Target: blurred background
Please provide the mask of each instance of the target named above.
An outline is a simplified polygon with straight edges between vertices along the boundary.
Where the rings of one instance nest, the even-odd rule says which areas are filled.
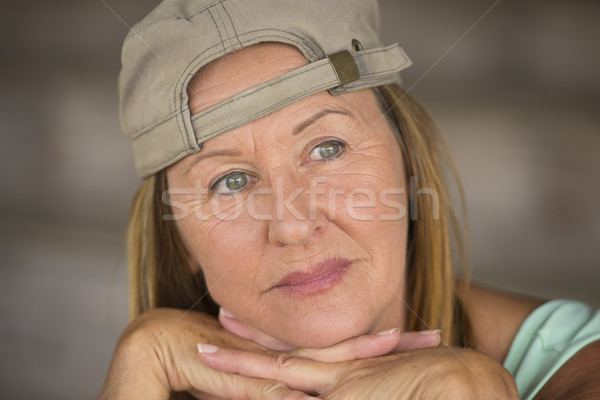
[[[128,29],[157,4],[157,0],[114,0],[4,1],[0,18],[0,326],[0,399],[93,399],[100,390],[118,336],[127,323],[127,290],[123,238],[129,205],[140,182],[134,172],[129,142],[120,131],[117,109],[116,81],[120,65],[120,47]],[[600,3],[592,0],[499,1],[463,0],[382,0],[382,31],[385,43],[400,41],[415,64],[403,74],[406,87],[432,112],[445,133],[463,179],[472,232],[474,280],[490,286],[547,298],[568,297],[600,306],[600,48]]]

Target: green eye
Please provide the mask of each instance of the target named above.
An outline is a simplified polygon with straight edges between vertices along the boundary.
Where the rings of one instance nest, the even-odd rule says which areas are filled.
[[[327,141],[318,145],[311,151],[310,156],[317,157],[317,156],[323,159],[328,159],[333,158],[340,154],[342,150],[345,145],[339,141]]]
[[[248,183],[248,176],[241,172],[234,172],[220,179],[211,186],[211,189],[219,193],[223,193],[234,192],[242,190]]]

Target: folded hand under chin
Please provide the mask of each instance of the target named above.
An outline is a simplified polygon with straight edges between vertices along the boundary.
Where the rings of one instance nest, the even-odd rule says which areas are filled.
[[[420,398],[424,399],[445,398],[465,398],[464,394],[475,395],[479,398],[517,398],[513,379],[504,368],[485,354],[467,349],[439,347],[440,331],[402,332],[394,328],[384,332],[351,338],[329,347],[320,349],[295,349],[276,351],[264,346],[282,346],[280,342],[249,327],[225,312],[218,317],[229,329],[238,330],[245,327],[244,333],[245,339],[224,329],[216,318],[202,313],[171,309],[157,309],[145,313],[132,322],[122,335],[115,352],[102,394],[102,399],[168,399],[172,392],[186,391],[201,399],[303,399],[316,396],[329,399],[373,398],[384,399]],[[257,338],[259,344],[247,338]]]

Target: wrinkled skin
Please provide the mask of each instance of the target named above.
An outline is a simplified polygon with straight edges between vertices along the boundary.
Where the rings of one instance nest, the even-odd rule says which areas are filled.
[[[309,395],[334,399],[363,398],[424,399],[443,398],[517,398],[513,380],[500,363],[475,350],[439,348],[439,332],[401,333],[397,329],[378,336],[373,333],[396,328],[404,331],[407,309],[405,305],[406,207],[406,178],[399,146],[370,89],[337,96],[322,91],[248,124],[208,140],[198,154],[187,156],[166,170],[178,230],[189,252],[192,270],[202,269],[212,297],[229,312],[220,318],[225,329],[213,318],[199,313],[163,309],[150,311],[133,322],[120,338],[103,391],[105,398],[167,399],[171,391],[187,391],[202,399],[302,399]],[[282,44],[260,44],[219,59],[203,69],[189,85],[190,109],[194,114],[248,88],[307,63],[296,49]],[[345,266],[320,272],[321,266],[339,262]]]
[[[354,336],[404,326],[406,308],[404,304],[404,279],[407,218],[390,203],[406,205],[405,176],[401,151],[390,126],[378,106],[370,89],[336,96],[321,91],[260,119],[208,140],[197,155],[188,156],[167,169],[169,188],[194,194],[173,194],[172,199],[182,211],[177,217],[177,226],[194,262],[204,273],[209,290],[216,301],[249,324],[282,341],[299,347],[325,347]],[[246,88],[307,63],[297,49],[281,44],[263,44],[241,50],[210,65],[190,85],[190,108],[195,113]],[[291,294],[277,285],[287,274],[312,271],[323,261],[347,259],[353,263],[335,286],[309,295]],[[219,179],[232,172],[241,175],[249,182],[240,191],[231,190]],[[338,146],[332,157],[326,158],[319,152],[333,144]],[[207,157],[212,151],[237,154]],[[208,190],[216,184],[218,190]]]
[[[390,353],[398,353],[418,348],[439,345],[439,332],[422,334],[416,333],[399,333],[396,329],[381,335],[371,335],[350,339],[327,348],[317,349],[296,349],[285,352],[276,352],[250,341],[244,340],[222,328],[215,318],[201,313],[170,309],[155,309],[140,316],[124,331],[117,346],[102,393],[101,399],[127,399],[136,398],[152,400],[168,399],[171,392],[186,391],[201,399],[303,399],[307,395],[303,391],[288,388],[284,383],[275,378],[258,379],[211,368],[208,363],[203,363],[198,354],[197,343],[202,342],[270,357],[297,357],[307,360],[338,362],[375,357]]]

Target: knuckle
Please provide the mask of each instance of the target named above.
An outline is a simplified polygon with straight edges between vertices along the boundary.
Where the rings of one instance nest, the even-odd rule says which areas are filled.
[[[276,381],[269,381],[263,385],[260,396],[261,399],[286,400],[303,400],[306,398],[306,394],[302,392],[289,389],[284,383]]]
[[[252,397],[247,393],[247,387],[244,385],[242,377],[238,375],[234,375],[222,380],[217,380],[212,387],[225,394],[226,398],[231,399],[247,399]]]
[[[273,357],[273,362],[276,369],[282,371],[286,371],[292,368],[295,364],[295,359],[294,357],[290,355],[285,353],[281,353]]]
[[[243,365],[245,352],[241,350],[235,349],[227,349],[228,355],[232,362],[239,366]]]
[[[283,390],[287,389],[287,388],[282,382],[276,381],[270,381],[266,383],[265,384],[262,389],[262,393],[265,395],[270,395],[281,392]]]
[[[309,358],[310,358],[311,354],[315,352],[310,349],[300,348],[299,348],[286,352],[285,354],[292,357]]]
[[[227,398],[244,400],[253,398],[252,393],[248,390],[249,388],[242,376],[237,375],[233,375],[233,376],[229,385],[225,385],[224,390]]]
[[[283,394],[282,400],[305,400],[306,398],[306,394],[302,392],[296,391],[287,391],[289,392],[284,395]]]
[[[287,397],[289,390],[282,382],[274,381],[268,381],[262,386],[261,391],[261,399],[287,399]]]

